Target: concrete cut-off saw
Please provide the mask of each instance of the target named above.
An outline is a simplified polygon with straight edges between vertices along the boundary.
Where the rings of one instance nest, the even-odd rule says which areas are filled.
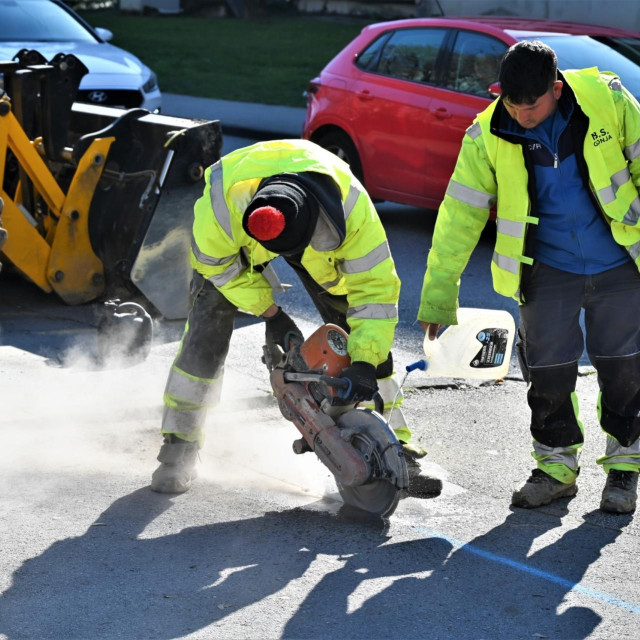
[[[338,490],[345,504],[386,518],[393,513],[400,499],[406,496],[409,484],[407,466],[401,444],[383,417],[383,402],[378,393],[374,399],[377,411],[358,407],[354,404],[344,405],[338,390],[348,387],[349,381],[338,377],[341,371],[351,363],[347,350],[347,333],[337,325],[327,324],[320,327],[303,343],[292,343],[287,353],[278,347],[264,347],[264,361],[270,371],[271,384],[282,415],[296,426],[302,437],[294,441],[293,449],[296,454],[314,452],[335,478]]]

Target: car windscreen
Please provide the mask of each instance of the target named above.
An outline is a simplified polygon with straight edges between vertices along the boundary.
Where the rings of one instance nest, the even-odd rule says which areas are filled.
[[[0,41],[11,42],[24,42],[41,41],[45,42],[68,41],[79,41],[96,42],[96,38],[80,23],[62,7],[47,0],[0,0]]]
[[[619,76],[623,84],[636,98],[640,99],[640,67],[627,58],[611,48],[587,36],[549,35],[545,34],[534,37],[550,46],[557,53],[559,69],[578,69],[596,66],[602,71],[611,71]],[[530,40],[535,38],[527,37],[521,39]]]
[[[640,38],[611,36],[590,36],[594,39],[610,47],[631,60],[635,63],[640,65]]]

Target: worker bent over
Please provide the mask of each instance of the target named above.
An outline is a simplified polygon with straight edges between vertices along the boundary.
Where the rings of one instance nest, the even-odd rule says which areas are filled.
[[[292,342],[304,340],[294,321],[274,303],[270,261],[281,254],[299,277],[325,323],[336,323],[349,333],[348,348],[352,364],[340,374],[351,381],[349,402],[371,400],[378,388],[388,411],[398,391],[390,350],[397,322],[400,285],[384,230],[370,198],[344,162],[317,145],[303,140],[283,140],[259,143],[228,154],[206,171],[204,195],[196,202],[190,261],[194,269],[191,292],[192,304],[179,350],[170,372],[164,396],[165,409],[162,424],[164,443],[157,459],[162,463],[153,475],[151,487],[158,492],[179,493],[188,490],[195,475],[197,452],[204,440],[203,428],[206,410],[219,402],[224,364],[238,308],[265,318],[267,345],[278,345],[286,351]],[[409,469],[410,495],[439,495],[442,481],[424,475],[417,460],[426,452],[409,444],[411,434],[399,409],[395,407],[393,429],[403,445]]]

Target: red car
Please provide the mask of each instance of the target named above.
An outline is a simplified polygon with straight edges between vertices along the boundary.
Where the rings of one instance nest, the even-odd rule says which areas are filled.
[[[482,111],[496,95],[489,92],[489,86],[496,82],[500,60],[507,48],[520,40],[539,39],[550,45],[558,55],[560,69],[596,66],[603,70],[614,70],[635,97],[640,97],[640,34],[620,29],[549,21],[491,17],[462,19],[430,18],[401,20],[369,25],[311,81],[307,91],[307,112],[302,137],[316,142],[346,160],[364,183],[373,198],[437,209],[443,197],[457,157],[464,132],[478,112]]]

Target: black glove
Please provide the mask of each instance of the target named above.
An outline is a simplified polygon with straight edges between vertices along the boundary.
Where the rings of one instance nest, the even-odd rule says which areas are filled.
[[[297,344],[302,344],[304,341],[304,336],[290,316],[289,316],[279,307],[277,312],[272,316],[265,319],[266,328],[265,329],[265,337],[267,346],[278,345],[286,352],[291,348]]]
[[[376,377],[376,368],[372,364],[362,361],[353,362],[353,363],[342,371],[339,377],[348,380],[350,383],[349,387],[338,391],[338,397],[345,401],[345,404],[349,404],[372,399],[378,388]]]

